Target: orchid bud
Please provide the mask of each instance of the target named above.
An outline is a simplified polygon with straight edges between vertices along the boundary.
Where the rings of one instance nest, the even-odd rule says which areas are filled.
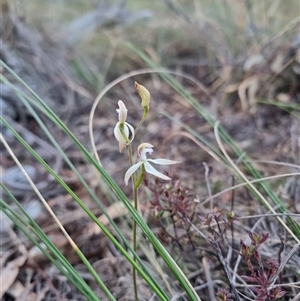
[[[134,84],[135,88],[137,91],[142,100],[141,106],[148,109],[150,104],[150,93],[145,87],[141,85],[136,82]]]

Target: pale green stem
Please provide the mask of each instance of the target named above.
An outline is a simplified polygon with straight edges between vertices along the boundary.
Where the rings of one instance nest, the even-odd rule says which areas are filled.
[[[149,111],[149,107],[144,107],[144,111],[143,116],[136,128],[134,132],[134,135],[136,135],[136,134],[143,123],[145,121]]]
[[[140,177],[135,177],[135,175],[132,175],[132,185],[133,189],[134,207],[137,212],[138,210],[138,188],[140,185],[141,181]],[[135,220],[134,219],[133,226],[133,249],[136,254],[137,251],[137,224]],[[137,279],[137,277],[136,270],[133,266],[133,281],[134,289],[135,301],[138,301]],[[147,116],[149,111],[149,107],[144,107],[144,111],[143,116],[139,123],[134,132],[135,136],[141,126],[145,120]],[[131,143],[129,143],[128,148],[128,152],[130,164],[131,166],[133,165],[132,152],[132,148]],[[142,173],[141,177],[143,177],[143,173],[144,171],[142,169]],[[139,183],[137,185],[136,178]],[[134,261],[136,261],[136,259],[134,256]]]

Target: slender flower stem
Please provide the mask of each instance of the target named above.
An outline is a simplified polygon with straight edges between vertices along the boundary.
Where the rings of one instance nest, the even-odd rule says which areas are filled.
[[[133,160],[132,151],[132,147],[131,143],[129,143],[128,148],[128,154],[129,160],[131,167],[133,164]],[[134,178],[133,179],[134,181]]]
[[[145,121],[149,111],[148,107],[145,107],[144,110],[143,116],[136,128],[134,132],[134,135],[136,135],[136,134],[143,123]]]
[[[132,180],[133,195],[134,201],[134,207],[137,212],[138,210],[138,188],[142,182],[144,170],[143,168],[141,176],[137,177],[133,175]],[[142,118],[134,131],[133,136],[135,135],[145,120],[148,114],[149,110],[149,105],[145,106],[144,107],[144,112]],[[133,222],[133,249],[136,254],[137,248],[137,224],[135,220]],[[138,301],[137,277],[137,275],[136,270],[133,266],[133,281],[134,291],[135,301]],[[132,165],[133,167],[133,156],[132,147],[131,143],[128,143],[128,154],[131,167]],[[121,127],[121,132],[124,137],[123,128],[124,127]],[[136,261],[136,257],[133,257],[134,261]]]

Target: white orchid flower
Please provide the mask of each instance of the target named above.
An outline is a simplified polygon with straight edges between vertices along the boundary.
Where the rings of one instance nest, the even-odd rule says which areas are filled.
[[[114,135],[117,140],[119,143],[119,150],[120,152],[133,140],[134,136],[134,129],[130,124],[126,122],[127,114],[127,109],[123,101],[120,100],[118,101],[119,109],[115,110],[119,113],[119,120],[116,125],[114,129]]]
[[[147,159],[146,154],[146,153],[150,153],[150,155],[153,151],[154,146],[148,143],[142,143],[138,148],[138,155],[140,159],[140,161],[129,168],[126,173],[124,179],[126,186],[128,185],[128,182],[133,173],[137,171],[139,167],[143,166],[146,172],[162,179],[166,180],[170,180],[172,179],[156,170],[149,162],[151,162],[160,165],[170,165],[174,164],[179,163],[178,161],[174,161],[166,159]]]

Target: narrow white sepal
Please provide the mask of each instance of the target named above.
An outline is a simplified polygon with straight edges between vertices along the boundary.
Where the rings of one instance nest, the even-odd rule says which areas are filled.
[[[141,166],[144,162],[141,161],[133,165],[129,168],[125,174],[124,180],[126,187],[128,184],[128,182],[133,173]]]
[[[144,161],[144,165],[146,172],[160,178],[166,180],[170,180],[172,179],[168,177],[157,170],[151,165],[146,161],[145,163]]]
[[[160,165],[170,165],[180,163],[179,161],[175,161],[171,160],[158,158],[159,159],[147,159],[147,161]]]

